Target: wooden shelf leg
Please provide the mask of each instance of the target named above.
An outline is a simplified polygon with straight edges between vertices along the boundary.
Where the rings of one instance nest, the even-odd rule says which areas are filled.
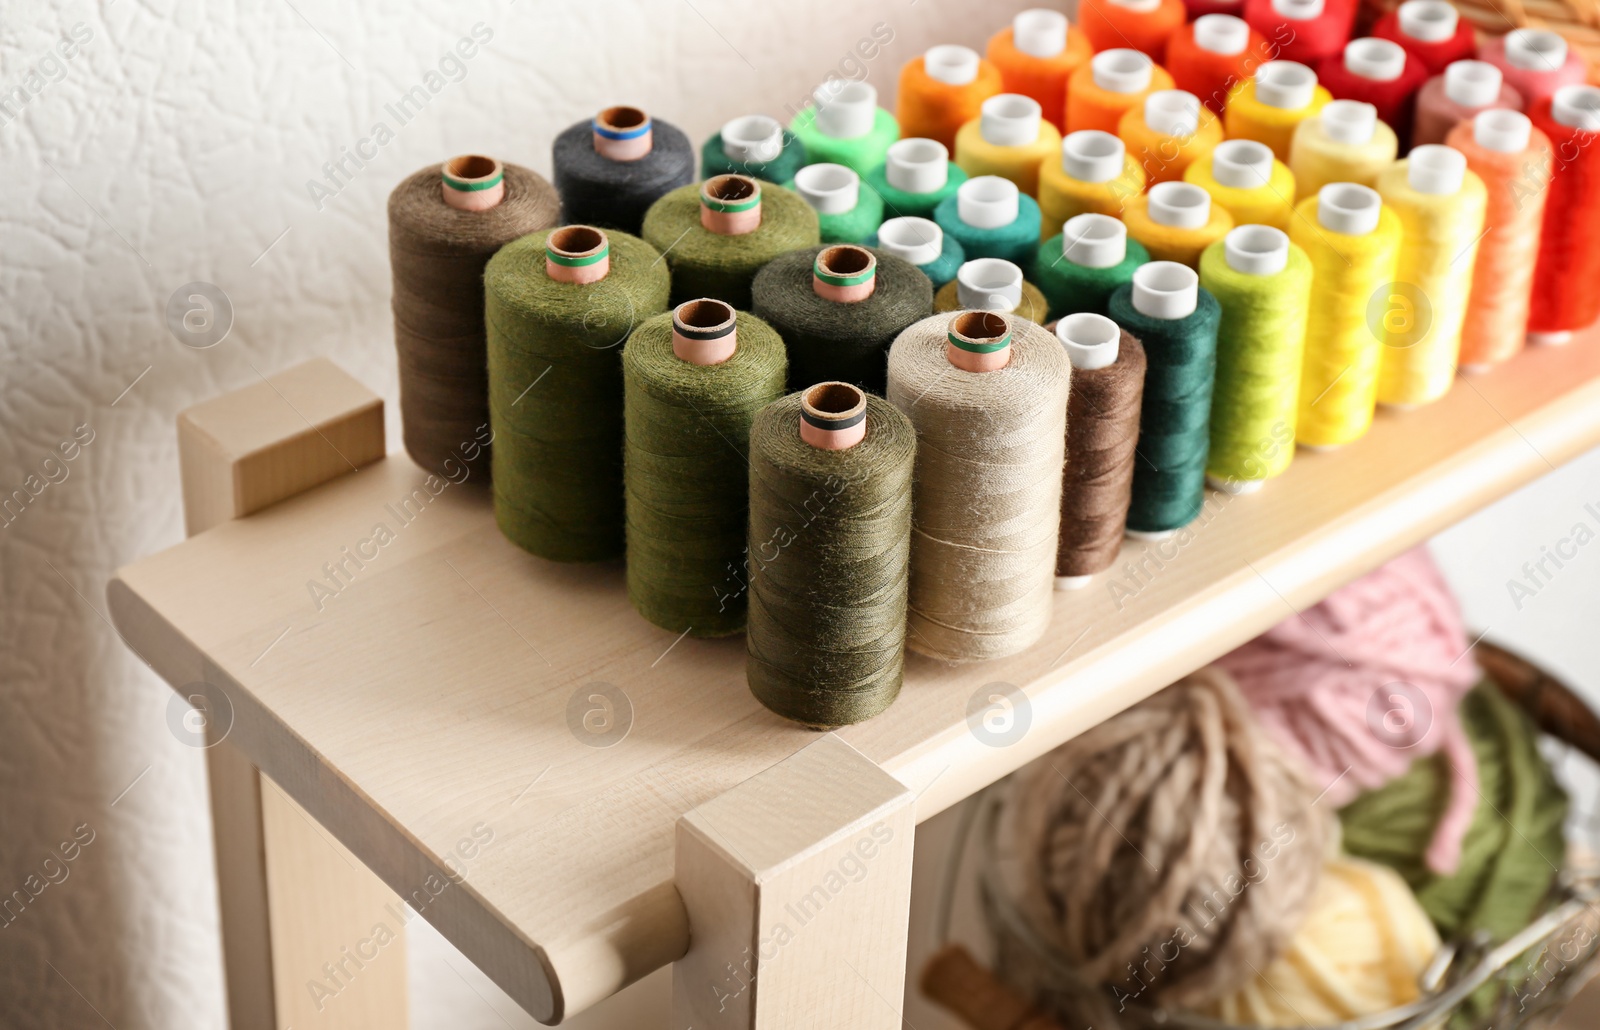
[[[684,815],[677,824],[675,881],[690,918],[690,947],[674,968],[673,1026],[679,1030],[787,1030],[800,1027],[851,1030],[900,1030],[904,984],[915,821],[913,795],[898,781],[832,733],[798,753]]]

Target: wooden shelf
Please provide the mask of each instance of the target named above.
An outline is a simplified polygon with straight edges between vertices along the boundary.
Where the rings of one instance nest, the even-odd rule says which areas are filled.
[[[122,570],[108,588],[112,614],[127,642],[176,688],[226,694],[235,712],[229,739],[533,1014],[544,1021],[570,1016],[683,953],[688,933],[673,881],[673,830],[678,817],[817,739],[764,711],[745,688],[743,640],[677,640],[636,616],[625,598],[621,566],[563,567],[526,556],[497,533],[486,491],[476,484],[452,485],[403,516],[404,499],[428,496],[421,471],[397,455],[249,517],[227,523]],[[1369,436],[1339,453],[1299,455],[1287,474],[1253,497],[1212,496],[1202,520],[1177,541],[1126,546],[1116,568],[1079,593],[1058,594],[1051,633],[1031,651],[1007,660],[952,667],[913,657],[900,700],[883,716],[839,734],[918,794],[917,817],[923,820],[1257,633],[1441,528],[1600,442],[1600,336],[1590,331],[1569,347],[1533,349],[1496,373],[1460,382],[1441,403],[1409,414],[1382,413]],[[569,725],[569,700],[595,682],[615,685],[632,704],[631,730],[614,747],[592,748]],[[968,729],[969,700],[995,683],[1024,690],[1029,730],[1010,746],[990,746]],[[393,539],[368,545],[348,584],[318,607],[308,587],[383,525]],[[443,887],[447,861],[463,876]]]

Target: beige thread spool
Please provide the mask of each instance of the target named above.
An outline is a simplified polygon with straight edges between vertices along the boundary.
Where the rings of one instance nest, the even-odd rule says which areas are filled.
[[[755,178],[734,174],[725,174],[712,177],[703,183],[700,190],[700,218],[703,228],[720,235],[743,235],[754,231],[761,226],[761,187]]]
[[[608,237],[603,231],[586,225],[570,225],[553,230],[546,239],[546,274],[554,281],[584,285],[604,280],[610,269],[610,249]]]
[[[990,372],[1006,367],[1010,360],[1010,345],[1013,333],[1012,324],[1006,316],[992,311],[965,311],[955,315],[948,323],[946,357],[950,364],[965,371],[976,373]]]
[[[872,297],[876,284],[877,259],[868,249],[854,245],[839,245],[822,249],[814,262],[812,286],[815,293],[824,299],[840,303],[857,303]]]
[[[867,396],[860,388],[844,382],[830,381],[810,387],[802,394],[799,433],[801,440],[813,447],[824,450],[844,450],[855,446],[865,438],[867,427],[866,420]]]
[[[607,159],[620,162],[637,161],[647,156],[653,148],[652,122],[648,114],[639,108],[628,106],[616,106],[603,109],[592,121],[593,146],[596,152]]]
[[[441,187],[444,201],[447,205],[461,210],[480,211],[491,209],[500,203],[504,196],[504,168],[500,161],[482,155],[470,154],[456,157],[445,163],[442,170]]]
[[[731,358],[735,352],[737,344],[736,312],[732,306],[720,300],[702,298],[681,303],[673,312],[672,347],[674,354],[680,359],[696,365],[706,366],[719,364]]]

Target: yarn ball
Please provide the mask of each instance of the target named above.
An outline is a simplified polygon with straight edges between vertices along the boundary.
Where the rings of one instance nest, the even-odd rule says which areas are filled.
[[[633,161],[617,161],[604,157],[594,149],[592,121],[586,119],[563,130],[552,143],[553,182],[561,197],[563,222],[615,229],[638,235],[645,212],[662,194],[695,181],[695,151],[688,137],[677,127],[658,118],[651,119],[652,148],[647,156]]]
[[[1013,262],[1027,272],[1031,269],[1035,251],[1040,240],[1041,214],[1037,201],[1027,194],[1019,194],[1017,218],[1010,224],[993,228],[983,228],[969,225],[961,220],[959,213],[959,198],[953,195],[941,202],[932,217],[948,238],[953,238],[962,245],[968,260],[985,257],[999,258]]]
[[[734,160],[725,152],[720,131],[709,138],[701,147],[701,180],[729,173],[745,175],[780,185],[790,185],[797,171],[808,163],[805,147],[793,132],[785,128],[782,132],[782,147],[777,157],[767,162]]]
[[[875,109],[873,126],[865,135],[843,139],[826,135],[815,124],[817,108],[809,105],[791,121],[789,129],[799,140],[804,149],[807,163],[833,163],[845,165],[864,177],[875,167],[883,165],[889,147],[900,138],[899,126],[892,114],[883,108]]]
[[[1315,791],[1292,761],[1264,734],[1227,673],[1207,666],[1062,745],[1015,775],[1002,844],[1023,857],[1021,915],[1086,983],[1102,985],[1121,999],[1152,989],[1160,1004],[1193,1007],[1244,987],[1285,948],[1309,908],[1334,826],[1331,806],[1314,805]]]
[[[881,197],[869,190],[860,190],[856,205],[848,211],[818,215],[819,231],[823,243],[844,243],[859,244],[875,233],[884,220],[884,203]]]
[[[1044,294],[1036,284],[1025,280],[1021,288],[1022,294],[1021,301],[1012,313],[1042,326],[1049,320],[1049,304]],[[933,298],[933,311],[937,314],[964,310],[960,300],[958,284],[953,279],[938,289]]]
[[[1377,788],[1406,773],[1414,759],[1442,751],[1455,770],[1447,804],[1425,853],[1426,866],[1440,874],[1455,871],[1477,798],[1477,765],[1458,718],[1459,701],[1480,677],[1468,650],[1458,605],[1426,550],[1416,547],[1218,660],[1232,675],[1269,734],[1305,768],[1333,808],[1350,803],[1360,791]]]
[[[924,193],[913,193],[899,189],[888,182],[886,163],[880,163],[863,176],[863,188],[876,194],[882,199],[886,217],[916,216],[931,219],[934,211],[947,197],[954,196],[962,183],[968,179],[966,172],[953,162],[947,162],[948,179],[939,189]]]
[[[762,221],[757,230],[741,235],[721,235],[704,228],[700,222],[699,184],[688,185],[666,194],[646,212],[641,236],[663,254],[672,274],[672,305],[691,299],[716,298],[744,311],[751,307],[750,284],[761,267],[780,254],[821,243],[816,212],[792,191],[768,184],[761,189]]]

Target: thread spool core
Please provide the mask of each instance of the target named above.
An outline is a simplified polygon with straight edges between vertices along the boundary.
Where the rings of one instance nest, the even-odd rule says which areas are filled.
[[[1152,77],[1152,62],[1148,56],[1136,50],[1124,48],[1115,48],[1102,51],[1091,58],[1091,78],[1098,88],[1112,93],[1129,94],[1139,93],[1149,89]]]
[[[1454,7],[1445,0],[1407,0],[1399,6],[1397,14],[1400,31],[1409,38],[1434,43],[1450,40],[1456,33],[1460,19]]]
[[[981,60],[976,51],[961,45],[936,45],[924,53],[924,70],[932,79],[948,85],[957,86],[969,84],[977,78]]]
[[[1352,74],[1371,81],[1387,82],[1397,80],[1404,71],[1406,63],[1406,53],[1399,44],[1390,40],[1374,37],[1366,37],[1353,40],[1346,44],[1343,54],[1344,66]]]
[[[802,392],[799,431],[802,441],[815,448],[826,450],[845,450],[863,441],[867,431],[866,419],[867,397],[864,391],[849,383],[830,381],[814,385]]]
[[[1042,106],[1030,97],[1013,93],[1002,93],[984,100],[980,108],[979,131],[984,141],[995,146],[1026,146],[1035,142],[1039,135],[1042,118]]]
[[[1314,98],[1317,79],[1315,72],[1308,66],[1294,61],[1278,60],[1264,63],[1258,68],[1254,80],[1255,97],[1262,104],[1282,110],[1301,110],[1309,106]]]
[[[1253,494],[1259,491],[1264,484],[1264,480],[1234,480],[1217,477],[1207,474],[1206,481],[1209,486],[1231,496],[1240,496]]]
[[[1453,148],[1445,145],[1429,144],[1413,148],[1407,159],[1407,176],[1410,187],[1418,192],[1434,195],[1450,195],[1459,192],[1464,182],[1467,165],[1465,155]]]
[[[1453,102],[1467,108],[1482,108],[1494,103],[1499,97],[1503,82],[1503,75],[1499,68],[1487,62],[1475,60],[1459,60],[1448,65],[1444,73],[1444,91],[1447,98]]]
[[[1265,276],[1278,274],[1287,266],[1290,250],[1290,241],[1285,233],[1273,227],[1253,224],[1236,227],[1228,232],[1224,239],[1224,256],[1229,269],[1244,274]]]
[[[965,371],[976,373],[992,372],[1009,364],[1012,323],[1006,316],[992,311],[964,311],[955,315],[948,324],[946,357],[950,364]]]
[[[1528,148],[1531,137],[1532,124],[1525,114],[1516,111],[1500,109],[1490,109],[1478,113],[1473,120],[1473,133],[1475,142],[1486,149],[1503,153],[1519,153]]]
[[[1235,16],[1224,14],[1205,14],[1196,19],[1193,26],[1193,38],[1199,48],[1208,52],[1223,55],[1235,55],[1244,51],[1249,41],[1250,28],[1246,22]]]
[[[1354,236],[1366,235],[1376,230],[1380,220],[1382,205],[1381,197],[1371,188],[1352,183],[1334,183],[1323,187],[1318,194],[1318,221],[1321,227],[1333,232]]]
[[[905,216],[886,220],[878,229],[878,244],[880,248],[917,266],[927,265],[937,260],[943,252],[943,232],[940,226],[928,219],[911,216]]]
[[[1371,142],[1376,132],[1377,113],[1375,105],[1358,101],[1344,100],[1334,100],[1325,105],[1318,116],[1320,125],[1325,135],[1337,142],[1350,145],[1365,145]]]
[[[1008,314],[1015,311],[1022,301],[1023,273],[1020,267],[1009,261],[993,258],[980,258],[965,262],[958,270],[956,278],[958,301],[962,308],[984,311],[996,311]]]
[[[1570,331],[1557,331],[1553,332],[1527,332],[1526,341],[1530,344],[1537,346],[1563,346],[1571,342],[1574,334]]]
[[[1089,371],[1109,367],[1118,359],[1121,330],[1111,319],[1099,314],[1082,312],[1066,315],[1056,323],[1055,334],[1064,347],[1074,370]]]
[[[1079,130],[1068,134],[1062,141],[1062,168],[1071,179],[1088,183],[1108,182],[1122,174],[1126,165],[1126,151],[1124,142],[1114,135],[1100,130]]]
[[[1205,190],[1193,184],[1179,181],[1169,181],[1152,186],[1147,194],[1149,215],[1156,224],[1176,229],[1196,229],[1204,227],[1210,219],[1211,197]]]
[[[1072,217],[1064,223],[1062,235],[1062,254],[1064,259],[1081,267],[1092,268],[1109,268],[1120,264],[1126,259],[1127,230],[1125,224],[1117,218],[1097,213],[1084,213]]]
[[[700,189],[701,223],[704,228],[720,235],[742,235],[753,231],[761,225],[761,189],[759,183],[751,177],[735,174],[724,174],[705,180]]]
[[[1542,72],[1553,72],[1562,68],[1567,60],[1568,48],[1565,39],[1557,33],[1545,30],[1522,28],[1509,31],[1504,38],[1504,53],[1508,62],[1519,69]]]
[[[889,185],[904,192],[916,194],[933,193],[945,187],[948,181],[949,169],[949,151],[942,143],[931,139],[914,137],[896,141],[887,149],[885,173]]]
[[[1061,591],[1079,590],[1089,585],[1093,579],[1093,574],[1074,576],[1056,576],[1054,582],[1055,589]]]
[[[1154,132],[1163,136],[1185,139],[1191,137],[1198,131],[1201,105],[1198,97],[1184,90],[1172,89],[1152,92],[1146,96],[1143,109],[1145,123]]]
[[[723,125],[721,132],[722,146],[725,154],[731,161],[746,163],[767,163],[777,159],[783,150],[783,127],[774,119],[764,115],[748,115],[733,119]]]
[[[1256,141],[1244,139],[1222,141],[1213,151],[1211,157],[1212,177],[1223,186],[1239,189],[1258,189],[1269,185],[1274,164],[1274,155],[1270,148]]]
[[[1166,320],[1183,319],[1194,313],[1198,305],[1199,282],[1197,272],[1185,265],[1168,261],[1153,261],[1139,267],[1133,274],[1131,301],[1136,311],[1148,317]]]
[[[1069,25],[1067,17],[1058,11],[1034,8],[1022,11],[1013,19],[1013,44],[1019,51],[1032,57],[1044,59],[1053,57],[1065,50],[1068,37]]]
[[[962,223],[975,228],[992,229],[1008,226],[1017,221],[1020,209],[1019,191],[1016,184],[1005,178],[989,175],[970,178],[958,187],[957,194],[958,217]]]
[[[1310,21],[1321,17],[1325,8],[1325,0],[1272,0],[1272,8],[1275,13],[1284,18],[1291,21]]]
[[[860,177],[855,171],[843,165],[830,163],[818,163],[802,167],[794,177],[794,189],[818,214],[843,214],[854,209],[859,199]]]
[[[839,303],[857,303],[865,300],[874,294],[877,260],[870,250],[857,245],[837,245],[828,247],[819,252],[814,263],[812,284],[814,292],[822,298]]]
[[[617,162],[628,162],[642,159],[650,153],[653,147],[652,121],[647,113],[638,108],[630,106],[613,106],[600,111],[592,121],[592,138],[595,151],[603,157]]]
[[[720,300],[704,298],[684,302],[673,310],[672,347],[676,357],[690,363],[703,366],[720,364],[733,356],[737,342],[737,315],[732,306]]]
[[[500,161],[483,155],[468,154],[452,158],[442,167],[441,186],[443,200],[449,206],[461,210],[478,212],[491,209],[500,203],[504,196],[504,168]]]
[[[605,278],[609,271],[609,239],[603,231],[587,225],[570,225],[554,229],[546,238],[546,273],[551,280],[580,285],[596,282]]]
[[[1567,127],[1588,132],[1600,132],[1600,87],[1585,85],[1569,85],[1559,88],[1552,97],[1551,116],[1556,122]]]
[[[854,139],[868,135],[873,129],[877,114],[877,90],[866,82],[832,78],[817,87],[811,95],[816,109],[814,125],[825,136],[836,139]]]
[[[1148,13],[1156,10],[1160,5],[1160,0],[1110,0],[1114,5],[1125,9],[1143,13]]]

